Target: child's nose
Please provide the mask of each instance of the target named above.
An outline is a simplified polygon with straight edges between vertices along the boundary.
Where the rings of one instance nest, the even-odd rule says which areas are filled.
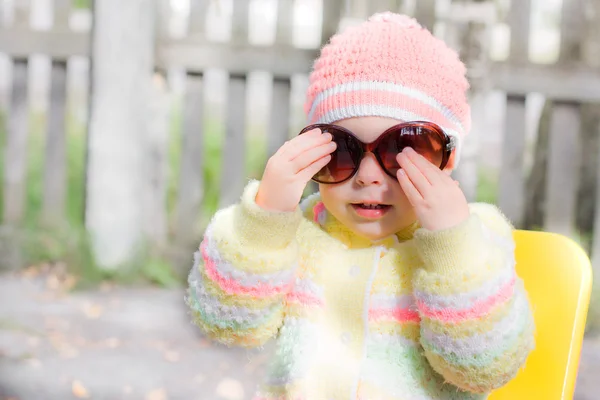
[[[366,153],[361,161],[356,177],[358,183],[363,186],[372,185],[379,185],[383,183],[385,173],[379,164],[374,154],[370,153]]]

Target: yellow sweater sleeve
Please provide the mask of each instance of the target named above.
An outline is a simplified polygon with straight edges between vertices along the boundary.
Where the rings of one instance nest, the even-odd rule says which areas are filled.
[[[532,313],[522,280],[515,274],[514,242],[512,236],[512,227],[496,207],[488,204],[471,204],[471,216],[462,224],[446,230],[433,232],[422,229],[416,232],[415,241],[425,266],[415,275],[414,286],[415,296],[421,320],[421,342],[428,360],[434,369],[449,382],[463,390],[476,393],[485,393],[504,385],[515,376],[534,346],[534,326]]]
[[[290,291],[298,258],[298,250],[295,236],[302,217],[301,210],[285,213],[265,211],[255,203],[259,182],[253,180],[246,187],[239,203],[219,211],[214,216],[206,231],[199,250],[194,256],[194,265],[188,277],[189,285],[186,298],[195,322],[209,337],[225,344],[253,347],[262,345],[277,332],[282,323],[284,297]]]

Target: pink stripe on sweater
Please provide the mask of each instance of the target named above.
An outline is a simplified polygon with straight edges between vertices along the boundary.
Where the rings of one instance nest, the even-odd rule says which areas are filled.
[[[458,310],[450,308],[440,309],[432,309],[424,301],[417,301],[417,305],[421,313],[428,318],[441,320],[445,322],[461,322],[467,320],[480,318],[488,314],[494,307],[507,301],[511,298],[514,292],[514,288],[516,281],[516,277],[514,277],[494,295],[485,298],[478,302],[475,302],[473,306],[467,309],[462,310]]]
[[[413,311],[406,309],[396,308],[394,309],[371,309],[369,312],[369,319],[373,321],[387,320],[391,320],[402,323],[413,322],[420,323],[420,317],[417,311]]]
[[[280,294],[289,291],[293,283],[293,281],[286,285],[277,287],[263,283],[259,283],[253,287],[245,287],[241,285],[232,278],[226,278],[219,274],[214,261],[207,254],[204,242],[201,246],[201,250],[204,262],[206,274],[212,280],[217,283],[222,290],[231,295],[242,294],[252,296],[258,298],[265,298]]]
[[[309,293],[301,292],[291,292],[286,297],[286,301],[291,302],[298,303],[302,305],[311,306],[321,306],[325,303],[321,299]]]
[[[453,129],[457,131],[462,131],[462,129],[449,119],[442,113],[433,107],[409,96],[401,93],[379,90],[381,91],[369,91],[367,99],[373,104],[390,105],[410,104],[410,106],[407,110],[424,118],[434,121],[439,125],[445,126],[449,129]],[[311,120],[316,121],[320,119],[323,115],[335,108],[342,108],[361,104],[364,101],[365,91],[348,91],[335,94],[327,98],[321,103],[316,106],[315,112]]]
[[[323,214],[326,210],[326,209],[323,202],[317,202],[313,208],[313,218],[314,222],[321,224],[324,222],[322,218]]]

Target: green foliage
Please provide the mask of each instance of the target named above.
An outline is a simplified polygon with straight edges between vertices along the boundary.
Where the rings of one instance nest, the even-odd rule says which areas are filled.
[[[495,174],[494,170],[483,168],[479,168],[479,177],[476,201],[488,203],[492,204],[496,204],[498,197],[498,183],[497,174]]]
[[[73,2],[72,4],[74,8],[79,9],[90,9],[92,6],[92,1],[94,0],[73,0]]]
[[[159,258],[152,258],[143,264],[141,273],[145,278],[154,283],[164,287],[177,287],[180,283],[179,279],[170,264],[166,260]]]

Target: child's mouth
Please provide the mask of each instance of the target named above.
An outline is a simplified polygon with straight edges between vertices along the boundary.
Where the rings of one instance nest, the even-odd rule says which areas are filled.
[[[366,218],[375,219],[380,218],[392,207],[386,204],[372,203],[352,203],[351,205],[356,213],[360,216]]]

